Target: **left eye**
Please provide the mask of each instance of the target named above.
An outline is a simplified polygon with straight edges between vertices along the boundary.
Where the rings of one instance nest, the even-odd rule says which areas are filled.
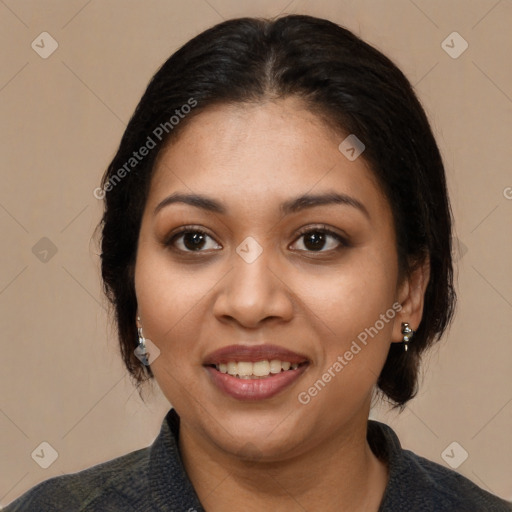
[[[326,228],[314,228],[301,232],[298,240],[304,239],[303,245],[305,246],[307,251],[316,252],[326,252],[337,248],[336,245],[346,246],[348,245],[342,237],[333,231]],[[331,243],[331,247],[328,247],[326,251],[320,250],[325,247],[328,238],[333,239],[338,243]]]

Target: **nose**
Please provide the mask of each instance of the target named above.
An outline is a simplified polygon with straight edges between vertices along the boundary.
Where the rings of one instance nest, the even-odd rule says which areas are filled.
[[[272,320],[276,322],[287,322],[293,317],[294,303],[292,299],[292,283],[287,283],[286,274],[281,266],[272,258],[270,249],[265,249],[255,260],[245,259],[234,251],[232,260],[233,267],[219,284],[221,287],[214,304],[213,313],[222,322],[230,321],[251,329],[261,327],[264,322],[268,322]]]

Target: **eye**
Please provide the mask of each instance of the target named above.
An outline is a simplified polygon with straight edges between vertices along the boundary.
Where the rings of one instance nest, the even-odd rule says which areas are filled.
[[[299,239],[303,238],[304,240],[303,244],[308,252],[328,252],[331,250],[337,250],[349,246],[349,245],[344,237],[323,225],[321,226],[304,228],[299,233]],[[334,239],[334,243],[327,244],[328,239]],[[326,245],[330,245],[326,250],[322,250]]]
[[[298,250],[305,250],[309,252],[327,252],[350,246],[345,238],[324,225],[315,227],[308,227],[300,230],[298,234],[299,238],[304,238],[303,246],[306,248]],[[215,242],[212,246],[208,247],[208,239],[213,240],[213,238],[205,231],[197,227],[191,226],[186,226],[178,232],[171,235],[164,243],[165,247],[170,247],[176,251],[188,253],[197,252],[204,252],[209,249],[220,249],[223,247]],[[322,250],[326,245],[328,246],[326,250]],[[329,239],[332,243],[328,244]]]
[[[186,252],[205,252],[201,249],[212,249],[211,247],[207,247],[207,239],[214,240],[210,235],[201,229],[193,226],[187,226],[180,231],[170,236],[164,243],[165,246],[169,246],[177,251]],[[213,249],[223,248],[217,244]],[[179,242],[177,247],[176,242]]]

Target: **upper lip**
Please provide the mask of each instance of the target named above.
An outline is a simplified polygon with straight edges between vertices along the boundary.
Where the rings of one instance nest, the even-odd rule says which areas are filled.
[[[276,345],[267,344],[255,345],[245,345],[239,344],[226,346],[214,351],[207,355],[203,364],[206,365],[225,363],[232,361],[238,361],[255,362],[265,360],[279,360],[289,362],[293,364],[296,363],[308,362],[308,357]]]

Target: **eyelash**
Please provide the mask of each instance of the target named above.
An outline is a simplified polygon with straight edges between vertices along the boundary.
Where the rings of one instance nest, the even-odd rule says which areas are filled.
[[[312,233],[320,233],[331,236],[337,240],[340,244],[340,246],[336,248],[325,251],[306,251],[304,252],[319,253],[330,253],[334,251],[338,251],[343,248],[349,247],[348,241],[342,236],[338,233],[331,229],[325,225],[312,226],[314,227],[309,226],[301,229],[297,234],[296,240],[307,234]]]
[[[337,240],[341,245],[335,249],[315,251],[302,250],[299,252],[318,253],[330,253],[350,246],[347,240],[342,236],[336,232],[324,225],[312,226],[314,227],[309,226],[301,229],[297,234],[296,241],[306,234],[313,233],[320,233],[331,236]],[[188,250],[177,249],[173,246],[177,239],[186,234],[194,233],[208,236],[213,239],[210,234],[198,227],[191,225],[189,226],[185,226],[178,232],[173,234],[164,241],[164,246],[169,247],[174,250],[181,253],[191,254],[205,252],[201,250],[194,251]]]

